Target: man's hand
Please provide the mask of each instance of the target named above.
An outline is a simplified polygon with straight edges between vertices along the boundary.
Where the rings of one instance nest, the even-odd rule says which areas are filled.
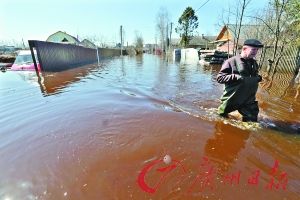
[[[256,77],[257,77],[259,83],[260,82],[262,81],[262,76],[258,74]]]

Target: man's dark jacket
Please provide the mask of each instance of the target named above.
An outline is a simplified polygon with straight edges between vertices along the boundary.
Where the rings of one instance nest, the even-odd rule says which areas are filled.
[[[253,59],[245,59],[238,55],[233,57],[232,57],[225,61],[220,71],[217,76],[217,82],[220,83],[225,84],[224,92],[221,98],[222,103],[218,109],[218,113],[221,115],[226,115],[231,112],[237,110],[243,115],[243,120],[248,121],[256,121],[259,110],[255,96],[258,88],[258,82],[261,81],[261,77],[258,73],[258,66],[257,62]]]

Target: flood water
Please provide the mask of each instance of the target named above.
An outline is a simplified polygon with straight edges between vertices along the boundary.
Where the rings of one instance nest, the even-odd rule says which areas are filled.
[[[234,114],[233,119],[225,120],[218,117],[216,113],[223,87],[215,81],[220,66],[205,67],[196,64],[184,65],[167,61],[161,57],[146,54],[139,57],[122,57],[102,61],[101,66],[91,65],[57,73],[42,74],[40,79],[32,72],[18,72],[8,71],[0,74],[0,199],[10,200],[21,199],[104,199],[222,199],[226,200],[237,199],[250,200],[254,199],[291,200],[300,199],[300,119],[299,86],[291,84],[292,76],[287,74],[274,75],[273,80],[265,80],[261,83],[257,96],[260,107],[259,124],[244,123],[234,120],[239,117]],[[171,156],[171,160],[161,161],[167,155]]]

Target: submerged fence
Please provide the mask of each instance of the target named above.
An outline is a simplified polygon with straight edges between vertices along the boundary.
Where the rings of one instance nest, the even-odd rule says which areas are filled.
[[[121,49],[110,49],[100,48],[96,49],[88,48],[81,46],[70,44],[57,43],[41,41],[33,40],[28,40],[32,55],[34,55],[33,50],[36,50],[37,54],[37,59],[33,56],[33,59],[37,70],[37,62],[39,62],[40,67],[42,71],[49,72],[53,72],[62,71],[73,68],[88,64],[95,63],[100,59],[113,56],[117,56],[121,55]],[[123,56],[127,53],[123,50]]]
[[[276,69],[276,72],[291,73],[296,73],[300,66],[300,49],[299,47],[291,46],[285,49],[279,61],[278,65]],[[268,71],[269,64],[268,59],[272,58],[273,52],[273,48],[271,47],[266,47],[266,49],[265,47],[259,56],[258,56],[261,67],[262,65],[262,70],[264,71]]]
[[[300,62],[300,47],[296,47],[290,46],[283,50],[282,56],[279,61],[277,66],[269,63],[268,59],[272,58],[273,54],[273,48],[271,47],[264,48],[259,57],[260,65],[263,67],[261,68],[264,74],[266,72],[267,78],[260,84],[262,88],[270,94],[277,97],[282,97],[286,95],[290,88],[299,87],[295,85],[299,84],[296,77],[297,73],[300,78],[299,72]]]

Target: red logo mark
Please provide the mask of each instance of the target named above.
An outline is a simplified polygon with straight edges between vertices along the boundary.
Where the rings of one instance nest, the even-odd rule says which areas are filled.
[[[137,181],[139,185],[142,190],[148,193],[155,193],[159,187],[165,180],[167,177],[167,175],[178,167],[180,167],[183,173],[184,173],[185,175],[186,171],[184,167],[181,163],[180,161],[175,160],[171,160],[169,161],[165,156],[165,159],[154,160],[143,168],[139,174]],[[161,177],[160,178],[157,183],[153,186],[152,187],[147,184],[145,180],[146,175],[157,165],[161,163],[167,163],[167,164],[171,163],[170,165],[156,169],[157,172],[162,173]]]

